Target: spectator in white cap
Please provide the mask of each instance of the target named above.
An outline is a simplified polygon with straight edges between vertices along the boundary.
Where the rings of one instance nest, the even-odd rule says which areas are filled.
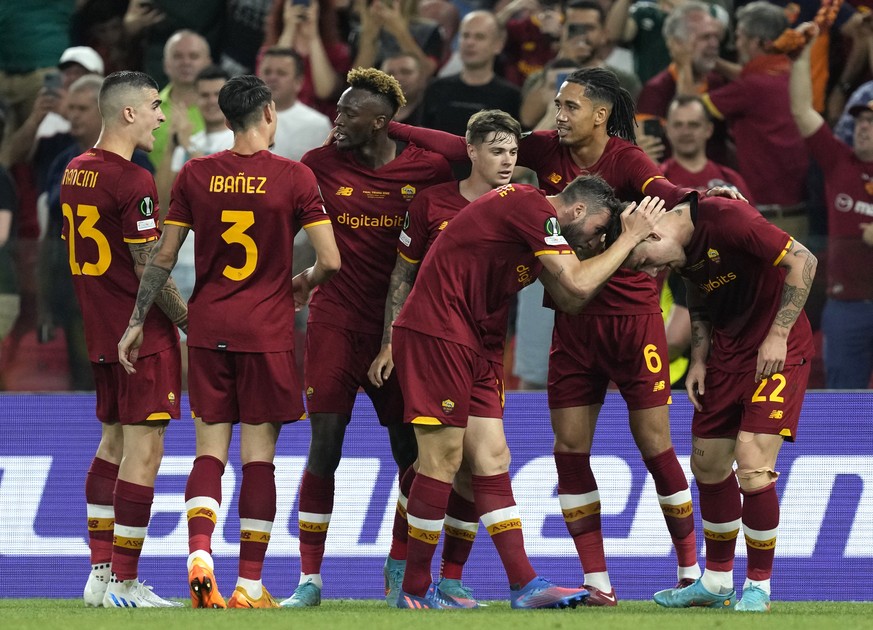
[[[60,135],[69,135],[70,124],[63,115],[67,91],[70,85],[78,79],[87,74],[104,75],[104,62],[98,53],[92,48],[85,46],[76,46],[65,49],[57,65],[59,72],[49,74],[45,76],[42,87],[29,116],[11,139],[9,149],[9,164],[12,165],[33,160],[40,144],[43,140]],[[72,143],[72,137],[69,141],[46,157],[44,165],[46,169],[63,148]]]

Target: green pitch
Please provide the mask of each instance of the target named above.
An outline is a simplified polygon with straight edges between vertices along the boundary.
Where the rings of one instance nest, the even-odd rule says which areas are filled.
[[[775,602],[769,615],[735,613],[729,610],[665,610],[650,602],[622,601],[617,609],[580,608],[573,610],[513,611],[506,602],[495,602],[480,610],[458,611],[408,611],[388,609],[381,600],[331,600],[323,602],[319,608],[300,610],[278,610],[222,611],[179,609],[106,610],[85,608],[80,600],[18,599],[0,599],[0,628],[11,630],[110,630],[148,628],[163,630],[194,630],[201,627],[216,630],[247,628],[262,630],[304,628],[311,630],[492,630],[548,630],[593,628],[597,630],[677,630],[715,628],[730,630],[773,630],[873,629],[873,603],[801,602]]]

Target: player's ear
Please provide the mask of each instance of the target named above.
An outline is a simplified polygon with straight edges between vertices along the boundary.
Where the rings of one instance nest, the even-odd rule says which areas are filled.
[[[647,236],[645,240],[651,242],[658,242],[662,240],[662,239],[661,235],[655,232],[650,232],[648,236]]]
[[[384,115],[379,115],[374,118],[373,127],[374,131],[380,130],[386,127],[388,122],[388,116]]]
[[[471,162],[473,162],[476,155],[476,149],[473,144],[467,143],[466,146],[466,150],[468,158]]]
[[[126,123],[131,123],[135,122],[135,108],[131,106],[126,106],[121,110],[121,114]]]
[[[574,220],[575,219],[585,214],[587,207],[584,201],[579,200],[574,206],[573,211]]]

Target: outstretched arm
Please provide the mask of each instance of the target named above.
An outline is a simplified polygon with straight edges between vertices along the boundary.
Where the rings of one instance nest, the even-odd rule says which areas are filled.
[[[810,62],[810,52],[813,40],[809,40],[801,54],[793,61],[790,78],[790,99],[792,115],[800,133],[805,138],[814,135],[825,122],[822,116],[814,109]],[[807,23],[798,28],[817,32],[817,27],[811,23]]]
[[[463,162],[468,160],[466,148],[466,141],[464,137],[437,130],[418,127],[396,122],[390,122],[388,128],[389,136],[395,139],[413,143],[425,149],[441,154],[450,162]]]

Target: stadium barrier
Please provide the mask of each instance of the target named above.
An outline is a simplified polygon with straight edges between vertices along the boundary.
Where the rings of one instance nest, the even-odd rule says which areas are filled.
[[[868,425],[873,413],[873,393],[810,392],[807,396],[797,442],[784,444],[778,465],[782,516],[775,560],[774,598],[784,600],[870,600],[869,576],[873,575],[873,441]],[[94,418],[94,397],[88,394],[0,395],[0,592],[5,597],[79,597],[89,569],[83,489],[85,474],[99,439],[100,425]],[[389,546],[397,492],[396,473],[385,436],[367,399],[361,397],[347,434],[343,460],[336,478],[337,493],[323,570],[325,598],[377,598],[383,595],[382,565]],[[648,599],[654,591],[675,584],[675,561],[652,483],[629,434],[624,404],[616,394],[609,394],[601,415],[592,460],[600,486],[605,547],[611,576],[620,599]],[[542,392],[507,394],[505,428],[513,456],[511,472],[529,554],[539,573],[567,586],[580,585],[583,576],[559,509],[546,398]],[[194,437],[190,421],[173,422],[167,433],[165,455],[158,478],[152,520],[139,572],[163,596],[187,597],[185,559],[187,555],[184,486],[193,459]],[[265,583],[276,596],[288,596],[298,581],[297,490],[305,465],[310,429],[306,421],[285,427],[279,441],[276,471],[279,505],[264,573]],[[218,580],[224,593],[230,594],[237,575],[238,528],[237,505],[241,474],[236,437],[223,482],[224,498],[213,543]],[[486,532],[481,526],[464,578],[480,599],[507,599],[506,577]],[[685,395],[677,395],[671,410],[674,442],[687,473],[691,407]],[[745,568],[745,548],[740,536],[735,577],[739,588]],[[695,517],[702,556],[703,542],[698,512]],[[184,397],[182,417],[191,417]]]

